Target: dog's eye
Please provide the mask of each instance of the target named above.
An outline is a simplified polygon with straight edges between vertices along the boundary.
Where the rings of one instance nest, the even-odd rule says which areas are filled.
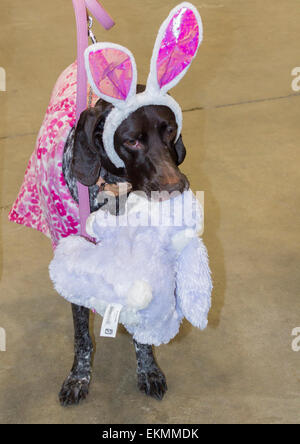
[[[171,135],[175,132],[175,128],[170,126],[169,125],[166,129],[166,132],[170,135]]]
[[[141,148],[142,145],[140,141],[136,139],[134,140],[135,139],[132,139],[128,140],[124,142],[124,146],[132,149],[137,149]]]
[[[162,126],[163,135],[169,139],[170,137],[170,139],[175,136],[175,130],[174,126],[169,125],[165,123]]]

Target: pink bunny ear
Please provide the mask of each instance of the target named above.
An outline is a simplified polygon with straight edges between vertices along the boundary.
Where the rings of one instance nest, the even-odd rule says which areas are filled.
[[[112,104],[119,106],[130,98],[136,91],[137,77],[136,64],[133,55],[127,48],[111,43],[98,43],[89,46],[85,52],[85,64],[89,81],[95,94]]]
[[[201,18],[196,8],[191,3],[185,2],[173,9],[168,17],[161,27],[156,41],[152,58],[150,74],[148,80],[147,87],[151,89],[158,89],[165,93],[177,84],[185,74],[190,66],[192,61],[196,54],[202,40],[203,31]]]

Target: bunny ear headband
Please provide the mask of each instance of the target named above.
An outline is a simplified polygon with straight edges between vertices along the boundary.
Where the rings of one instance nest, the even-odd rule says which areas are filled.
[[[161,105],[169,107],[174,113],[178,127],[177,140],[182,130],[182,112],[179,105],[167,92],[181,80],[189,68],[196,54],[202,40],[202,23],[200,15],[195,7],[188,2],[184,2],[173,9],[160,28],[154,47],[146,90],[142,93],[136,95],[137,77],[137,72],[135,60],[131,52],[122,46],[111,43],[97,43],[88,47],[85,52],[85,64],[89,82],[95,94],[106,101],[114,105],[114,109],[109,114],[104,125],[103,138],[103,144],[108,156],[117,168],[124,167],[124,163],[115,150],[114,145],[114,135],[120,124],[131,114],[141,107],[149,105]]]

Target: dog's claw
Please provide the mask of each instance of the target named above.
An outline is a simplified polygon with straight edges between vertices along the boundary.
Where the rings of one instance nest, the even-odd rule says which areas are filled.
[[[77,378],[73,375],[69,375],[64,382],[62,386],[61,390],[59,394],[59,399],[62,406],[68,406],[78,404],[79,402],[87,397],[89,389],[89,378]]]
[[[138,373],[138,386],[139,390],[143,392],[147,395],[153,397],[158,400],[162,400],[167,390],[167,385],[165,376],[159,368],[155,368],[148,372],[144,371]]]

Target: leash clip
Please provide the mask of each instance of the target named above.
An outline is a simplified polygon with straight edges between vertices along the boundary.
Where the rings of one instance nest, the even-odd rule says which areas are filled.
[[[88,16],[88,35],[91,40],[93,44],[97,43],[97,40],[92,30],[93,22],[93,18],[90,16]]]

